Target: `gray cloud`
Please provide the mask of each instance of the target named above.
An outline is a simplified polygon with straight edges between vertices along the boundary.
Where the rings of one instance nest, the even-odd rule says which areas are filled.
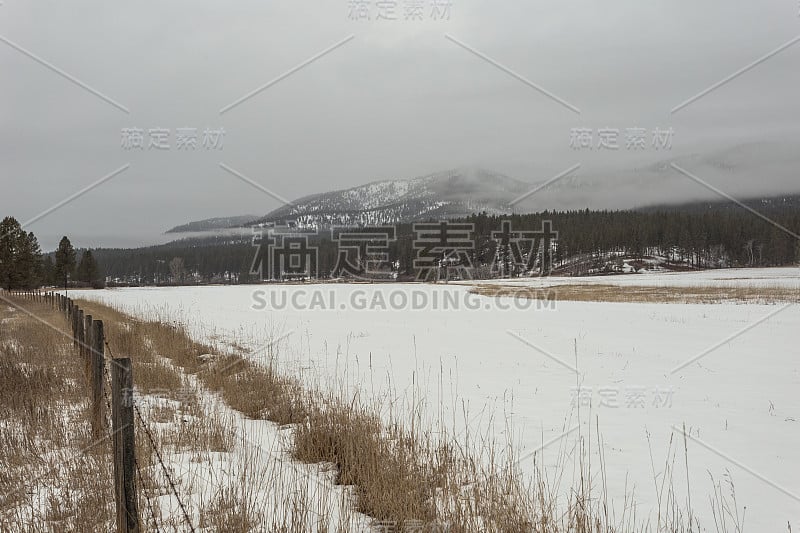
[[[153,242],[164,229],[192,220],[241,213],[267,213],[279,204],[220,169],[223,161],[282,196],[291,198],[386,178],[411,177],[469,164],[488,168],[535,184],[577,163],[582,163],[579,179],[592,184],[572,193],[543,194],[532,207],[623,207],[667,199],[706,198],[708,192],[661,168],[671,159],[734,195],[796,191],[800,44],[786,50],[673,115],[671,108],[800,34],[800,20],[794,0],[770,0],[740,5],[716,0],[705,2],[545,2],[453,0],[450,21],[350,21],[347,0],[319,2],[149,2],[123,5],[91,1],[72,2],[5,0],[0,8],[0,34],[131,109],[128,115],[0,42],[0,66],[4,74],[0,92],[0,212],[25,221],[124,164],[132,164],[126,172],[31,226],[49,248],[66,232],[80,245],[135,245]],[[674,127],[672,151],[575,151],[568,146],[571,128]],[[223,150],[169,151],[125,151],[120,146],[120,130],[124,128],[187,127],[226,129]],[[575,114],[444,38],[446,32],[581,109]],[[351,34],[355,39],[221,116],[218,110]]]

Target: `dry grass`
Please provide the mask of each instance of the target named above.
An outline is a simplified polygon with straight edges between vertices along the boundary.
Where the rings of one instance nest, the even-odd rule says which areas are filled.
[[[497,284],[479,284],[471,289],[470,293],[492,297],[506,297],[524,299],[558,301],[606,302],[623,303],[663,303],[710,304],[726,302],[747,303],[761,303],[800,302],[800,294],[795,290],[789,288],[765,287],[657,287],[589,284],[571,285],[567,284],[541,288],[536,288]]]
[[[603,484],[605,465],[590,465],[585,447],[590,435],[580,438],[577,453],[563,453],[555,481],[534,457],[533,477],[522,477],[512,445],[496,447],[492,438],[467,434],[455,439],[443,428],[422,432],[421,414],[414,409],[412,430],[390,414],[388,420],[380,415],[382,405],[306,389],[295,379],[246,359],[243,353],[214,354],[213,347],[194,341],[183,327],[155,320],[138,320],[108,306],[82,301],[77,303],[91,315],[103,318],[110,352],[133,358],[138,405],[156,440],[155,447],[137,427],[137,458],[141,472],[139,508],[145,528],[155,520],[161,530],[179,530],[183,524],[154,450],[167,457],[190,454],[193,464],[208,463],[221,454],[233,457],[227,478],[217,483],[212,494],[200,495],[192,485],[178,484],[180,493],[205,531],[329,531],[330,513],[341,513],[335,532],[352,530],[352,508],[345,500],[352,495],[355,509],[384,524],[382,531],[519,532],[553,532],[694,531],[692,513],[679,503],[672,489],[671,472],[659,504],[657,525],[637,519],[634,502],[626,502],[622,517],[609,515]],[[60,531],[109,529],[114,510],[108,446],[82,454],[77,466],[48,477],[49,462],[86,444],[89,433],[81,364],[77,366],[70,341],[13,311],[0,311],[0,414],[0,487],[21,486],[27,489],[0,514],[0,531]],[[208,391],[249,420],[269,420],[288,429],[290,454],[299,464],[328,466],[335,484],[350,487],[337,503],[327,490],[310,491],[307,481],[286,478],[286,469],[264,460],[257,448],[243,447],[231,418],[208,402]],[[729,520],[733,507],[719,487],[714,487],[718,506]],[[31,481],[37,473],[51,490],[30,491]],[[57,312],[36,308],[54,324],[66,322]],[[562,478],[570,467],[577,473],[561,487]],[[276,489],[287,487],[307,487],[288,492]],[[733,530],[731,524],[723,524],[717,531]]]
[[[640,524],[633,501],[627,503],[622,518],[610,516],[604,490],[591,490],[604,476],[605,465],[595,466],[593,477],[585,448],[587,436],[579,442],[580,453],[560,457],[561,468],[577,471],[565,499],[559,499],[561,473],[557,483],[535,462],[532,478],[522,478],[511,445],[497,450],[491,439],[462,435],[461,439],[443,438],[443,427],[435,434],[410,430],[397,420],[382,420],[380,404],[363,405],[357,398],[321,393],[304,388],[297,379],[281,374],[274,369],[272,353],[265,367],[246,359],[242,351],[199,357],[214,352],[210,347],[193,341],[184,329],[149,321],[134,327],[157,331],[158,336],[178,346],[177,356],[167,349],[158,352],[198,378],[198,382],[246,417],[292,426],[291,455],[302,463],[331,465],[334,483],[351,487],[356,509],[395,531],[422,529],[458,532],[592,532],[643,531],[652,529],[651,523]],[[254,488],[266,480],[245,464],[239,483],[221,489],[203,512],[203,522],[222,531],[248,531],[262,529],[277,531],[326,531],[327,527],[315,526],[313,509],[321,511],[324,506],[311,500],[308,493],[296,494],[278,504],[282,507],[269,518],[259,514],[259,499]],[[671,496],[660,509],[656,531],[692,531],[692,515]],[[476,449],[463,446],[476,440],[482,444]],[[671,476],[666,488],[672,496]]]
[[[4,294],[4,305],[0,306],[0,496],[0,531],[97,531],[113,529],[114,511],[113,479],[110,438],[91,441],[88,394],[84,367],[70,339],[67,320],[63,314],[44,304]],[[139,507],[144,531],[149,531],[153,521],[151,513],[159,525],[181,524],[177,502],[172,495],[155,453],[157,448],[163,455],[188,451],[198,457],[231,450],[234,446],[235,430],[231,419],[198,401],[199,388],[161,352],[188,358],[187,347],[196,348],[184,335],[176,335],[173,328],[135,321],[109,308],[84,306],[87,313],[103,319],[110,353],[133,357],[137,405],[156,442],[154,447],[138,422],[136,457],[139,468]],[[162,498],[161,504],[152,504],[148,498]]]
[[[331,399],[325,405],[312,408],[307,422],[296,428],[293,453],[297,460],[310,463],[331,463],[336,469],[336,484],[355,486],[358,510],[376,519],[393,521],[403,524],[410,520],[433,521],[436,517],[435,501],[433,497],[436,480],[431,465],[425,460],[427,449],[401,433],[386,435],[382,424],[372,410],[353,405],[348,406]]]
[[[311,464],[329,464],[334,471],[334,483],[353,487],[356,510],[393,526],[398,531],[420,524],[446,523],[449,531],[522,531],[530,524],[523,488],[510,474],[499,475],[482,467],[480,462],[439,443],[429,435],[417,435],[404,429],[400,423],[384,424],[378,415],[381,406],[362,404],[353,399],[349,401],[305,389],[298,380],[281,374],[269,363],[263,366],[246,359],[241,353],[213,354],[211,347],[193,341],[185,330],[175,325],[166,326],[161,322],[136,320],[94,303],[80,302],[81,306],[100,316],[113,318],[106,331],[124,330],[118,349],[135,354],[135,339],[142,336],[149,338],[156,352],[195,377],[205,389],[218,393],[227,405],[249,418],[293,426],[291,454],[298,461]],[[253,514],[233,510],[252,508],[253,502],[242,497],[248,493],[240,486],[239,490],[225,487],[203,512],[203,522],[210,524],[224,523],[232,531],[248,531],[239,527],[252,521]],[[285,510],[276,514],[295,518],[273,526],[280,531],[308,531],[311,517],[300,519],[314,503],[293,501],[289,513]],[[138,387],[137,358],[147,358],[149,366],[156,363],[149,353],[132,356]],[[145,376],[144,388],[163,384]],[[483,480],[465,489],[463,479]],[[156,412],[153,416],[170,416]],[[238,505],[231,504],[238,497]]]
[[[293,424],[304,421],[308,415],[307,398],[304,390],[298,382],[275,372],[272,367],[262,367],[237,355],[225,355],[215,359],[201,369],[198,375],[201,381],[209,390],[220,393],[225,402],[231,407],[249,418],[269,420],[280,425]]]
[[[0,531],[73,531],[106,530],[111,527],[114,512],[110,452],[108,439],[93,443],[87,415],[88,403],[84,385],[83,367],[77,363],[70,340],[63,333],[46,327],[3,302],[0,308],[0,496]],[[25,307],[52,324],[65,325],[62,316],[45,305],[24,302]]]

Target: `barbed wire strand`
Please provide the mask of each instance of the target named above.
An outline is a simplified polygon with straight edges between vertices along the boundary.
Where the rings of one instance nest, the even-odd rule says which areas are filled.
[[[163,460],[153,435],[135,403],[131,403],[135,412],[153,450],[182,512],[184,518],[192,533],[196,533],[195,529],[184,505],[179,495],[175,484]],[[144,481],[138,461],[134,458],[134,462],[138,477],[148,505],[153,524],[157,532],[159,531],[158,526],[158,521],[155,515],[152,502],[145,487]],[[108,386],[104,387],[104,393],[107,409],[107,415],[110,416],[112,409],[109,388],[111,381],[107,366],[103,365],[104,380]],[[113,362],[113,352],[107,338],[103,342],[108,352],[103,354],[104,359]],[[111,428],[109,424],[106,428]]]
[[[145,486],[144,479],[139,465],[138,460],[134,459],[134,462],[139,480],[140,485],[144,494],[145,499],[146,499],[152,520],[153,526],[155,529],[156,533],[159,533],[158,523],[152,501],[149,496],[147,490]]]
[[[134,402],[133,407],[136,414],[147,437],[151,444],[152,448],[155,453],[159,463],[176,498],[180,507],[187,524],[192,532],[195,533],[195,530],[184,505],[180,498],[176,487],[163,460],[150,430],[143,418],[138,408]]]
[[[148,507],[154,528],[156,533],[160,533],[158,525],[158,520],[156,516],[152,501],[147,490],[139,463],[134,457],[134,463],[139,481],[141,487]],[[112,408],[110,394],[110,389],[111,381],[107,366],[103,365],[104,381],[106,385],[103,390],[105,400],[107,409],[105,418],[107,423],[106,428],[109,437],[113,436],[109,429],[111,426],[111,416]],[[105,360],[113,361],[113,355],[104,354],[103,355]],[[112,353],[109,343],[104,340],[104,343],[110,354]],[[89,350],[94,351],[93,348],[86,346]],[[190,521],[189,526],[194,531]],[[180,498],[178,500],[180,505]]]

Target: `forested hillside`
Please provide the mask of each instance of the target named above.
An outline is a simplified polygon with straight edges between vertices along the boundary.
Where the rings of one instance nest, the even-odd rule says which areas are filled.
[[[583,274],[608,271],[608,262],[624,257],[634,260],[647,257],[673,268],[715,268],[753,266],[781,266],[800,262],[800,240],[794,234],[800,234],[800,210],[797,196],[778,199],[753,201],[749,205],[761,213],[764,219],[735,204],[723,203],[651,208],[637,211],[557,211],[523,215],[498,215],[476,214],[460,221],[475,224],[473,266],[479,267],[491,264],[496,256],[497,248],[491,232],[500,230],[502,221],[509,220],[514,230],[539,230],[543,220],[550,220],[558,236],[553,252],[554,269],[561,274]],[[127,283],[187,283],[256,281],[249,271],[257,252],[250,236],[179,240],[163,245],[133,250],[121,249],[95,249],[95,257],[105,275]],[[389,245],[390,262],[399,262],[399,275],[412,275],[415,255],[413,226],[409,224],[397,225],[397,240]],[[330,231],[321,231],[308,241],[318,249],[320,278],[329,276],[336,262],[337,246],[330,238]]]

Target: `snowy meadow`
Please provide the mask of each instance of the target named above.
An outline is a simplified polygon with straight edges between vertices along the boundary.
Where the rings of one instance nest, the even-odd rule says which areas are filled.
[[[541,467],[558,491],[569,492],[580,474],[579,461],[586,460],[591,473],[590,488],[618,521],[634,513],[638,522],[654,526],[660,521],[659,510],[670,504],[689,508],[702,527],[712,531],[725,514],[728,530],[765,531],[800,531],[800,360],[797,347],[800,307],[790,302],[759,304],[730,301],[712,304],[583,302],[554,299],[544,301],[474,295],[468,282],[457,284],[312,284],[115,289],[100,291],[69,291],[73,296],[101,301],[138,316],[183,322],[198,339],[218,346],[235,345],[249,349],[254,360],[273,364],[312,388],[379,403],[387,417],[407,417],[407,424],[425,424],[430,431],[446,433],[479,451],[493,449],[510,456],[523,476]],[[613,278],[516,280],[514,284],[557,290],[561,284],[615,283],[633,286],[774,287],[798,293],[797,269],[764,269],[698,273],[619,276]],[[724,506],[712,495],[721,491],[727,497]]]

